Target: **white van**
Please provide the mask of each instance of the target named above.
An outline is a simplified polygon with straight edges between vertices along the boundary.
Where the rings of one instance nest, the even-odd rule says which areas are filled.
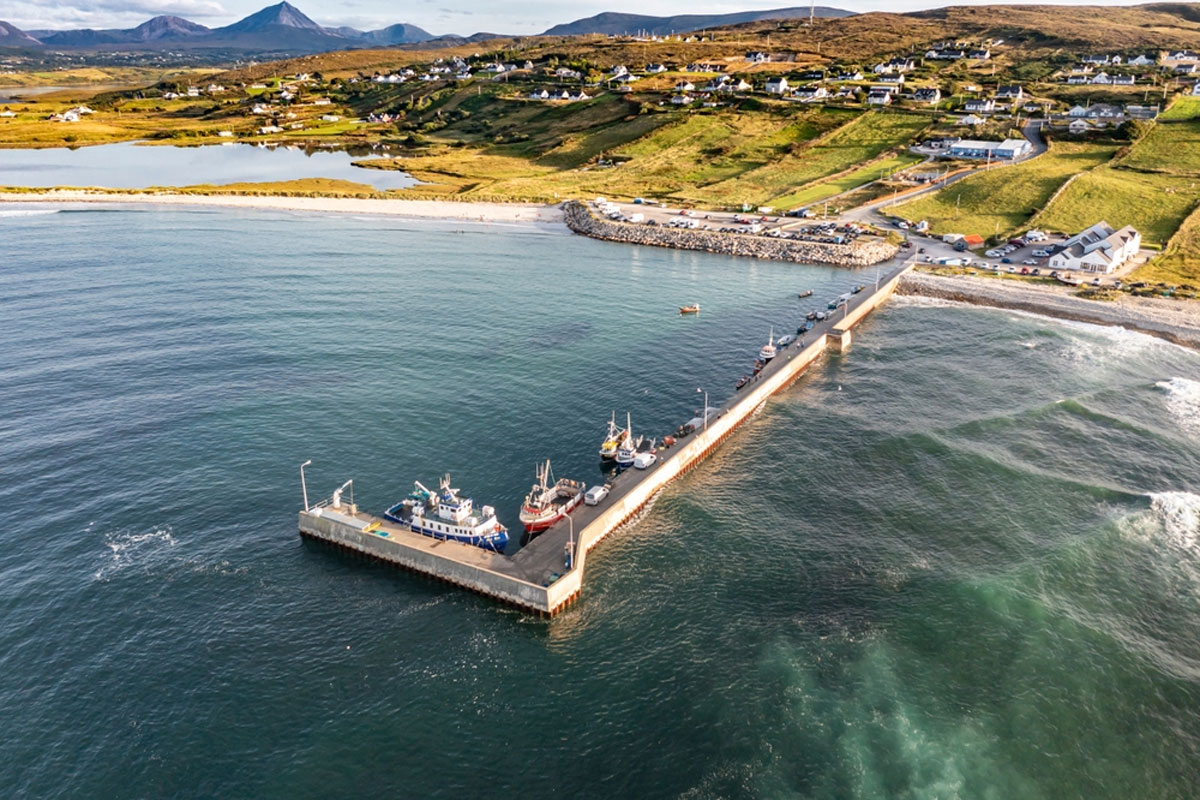
[[[607,497],[609,490],[608,485],[596,485],[588,489],[585,495],[585,504],[591,506],[597,505]]]

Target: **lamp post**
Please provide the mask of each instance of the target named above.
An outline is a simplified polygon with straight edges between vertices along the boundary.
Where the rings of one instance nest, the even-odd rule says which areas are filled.
[[[705,430],[707,429],[708,417],[708,392],[698,387],[696,392],[700,393],[703,392],[704,396],[703,426]]]
[[[310,458],[300,465],[300,473],[304,503],[304,509],[307,513],[309,509],[304,470],[306,466],[311,465],[312,462]]]

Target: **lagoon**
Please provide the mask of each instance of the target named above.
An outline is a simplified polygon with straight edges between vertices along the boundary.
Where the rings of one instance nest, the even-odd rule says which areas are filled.
[[[144,144],[127,142],[76,148],[0,149],[0,186],[45,188],[62,186],[136,189],[149,187],[284,181],[311,178],[325,178],[357,182],[382,190],[407,188],[418,183],[406,173],[357,167],[352,163],[371,156],[355,155],[345,151],[324,149],[308,150],[293,146],[265,147],[242,143],[189,147]]]

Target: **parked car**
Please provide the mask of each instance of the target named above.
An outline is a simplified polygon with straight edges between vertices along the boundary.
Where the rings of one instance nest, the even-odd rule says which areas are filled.
[[[1032,255],[1036,258],[1046,258],[1050,256],[1050,251],[1043,249],[1036,249],[1032,251]]]
[[[1021,262],[1025,265],[1032,266],[1036,266],[1037,261],[1033,259],[1025,259]]]
[[[1001,263],[1006,264],[1011,264],[1013,263],[1012,259],[1008,257],[1005,257],[1001,259]]]

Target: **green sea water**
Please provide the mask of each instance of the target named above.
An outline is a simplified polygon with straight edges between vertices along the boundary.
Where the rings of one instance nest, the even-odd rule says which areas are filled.
[[[298,537],[299,462],[310,458],[309,491],[322,496],[352,476],[358,504],[376,510],[444,472],[511,526],[538,459],[552,458],[557,474],[595,482],[597,443],[614,409],[648,433],[667,432],[698,407],[697,387],[723,400],[771,330],[794,329],[810,287],[814,306],[873,274],[606,244],[543,228],[238,211],[2,209],[0,219],[0,501],[9,513],[0,544],[0,795],[8,797],[417,797],[1192,798],[1200,785],[1200,355],[1136,333],[899,297],[857,329],[851,351],[828,358],[590,555],[582,602],[549,622]],[[690,301],[704,308],[694,319],[673,312]]]

